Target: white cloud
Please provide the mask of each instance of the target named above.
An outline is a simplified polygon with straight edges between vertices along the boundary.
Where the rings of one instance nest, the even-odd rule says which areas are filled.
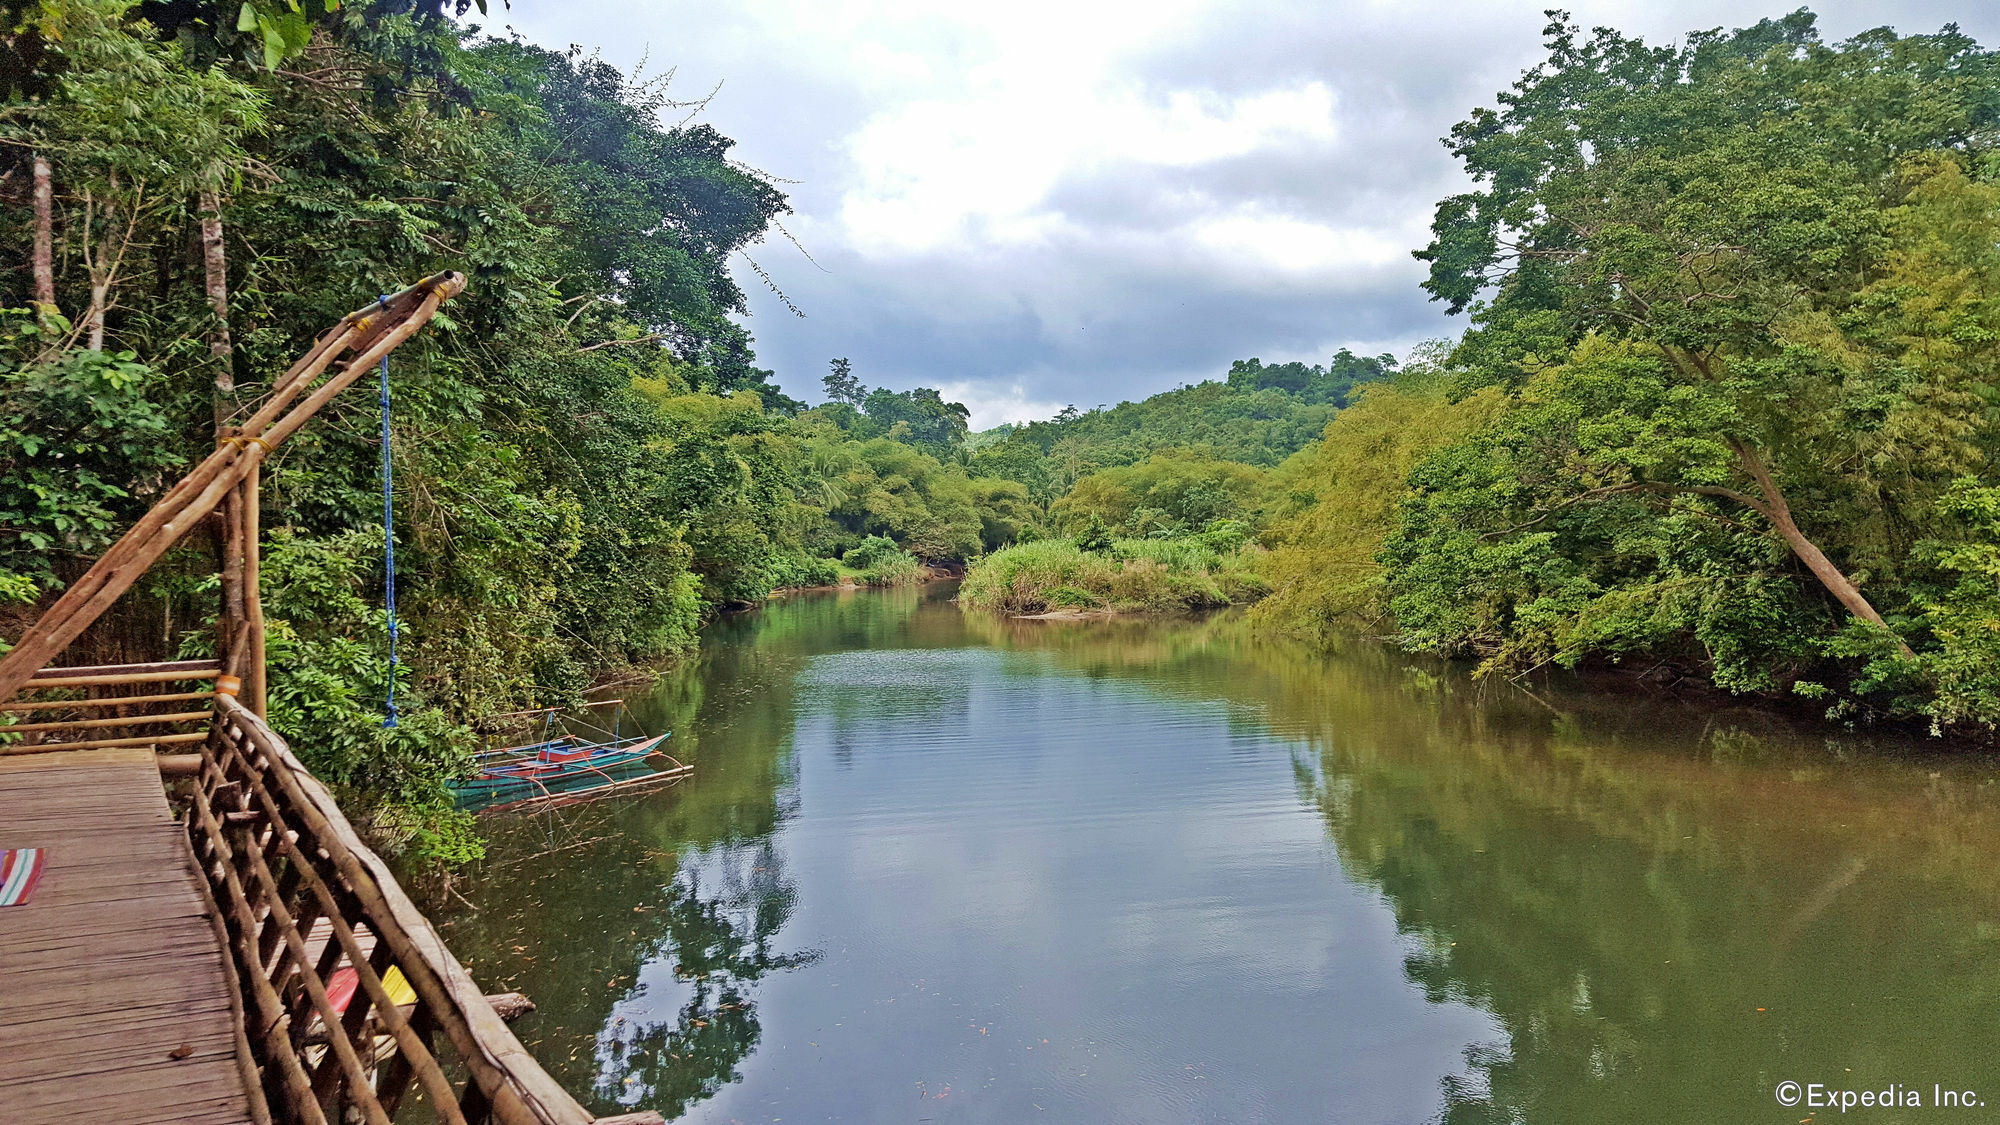
[[[1033,397],[1021,381],[1005,382],[956,380],[943,383],[940,389],[945,400],[964,404],[968,407],[970,427],[974,431],[985,430],[1004,423],[1016,423],[1050,418],[1068,404]]]
[[[850,246],[869,255],[900,255],[1090,237],[1052,204],[1051,193],[1062,183],[1078,178],[1115,177],[1144,168],[1189,168],[1266,153],[1326,151],[1338,138],[1335,94],[1325,82],[1311,81],[1235,98],[1200,89],[1150,90],[1131,76],[1116,74],[1103,58],[1088,75],[1018,58],[985,81],[973,76],[963,87],[878,112],[846,140],[850,184],[840,197],[838,235]]]
[[[1410,262],[1411,232],[1394,228],[1340,227],[1293,216],[1268,213],[1253,205],[1218,217],[1199,220],[1187,230],[1193,242],[1209,250],[1226,262],[1275,270],[1287,275],[1328,275],[1361,271],[1369,275],[1388,265]]]

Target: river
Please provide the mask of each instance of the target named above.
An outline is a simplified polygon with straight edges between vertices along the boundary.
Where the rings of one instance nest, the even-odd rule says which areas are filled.
[[[553,1074],[601,1114],[644,1106],[688,1122],[892,1122],[1785,1123],[1815,1112],[1778,1103],[1786,1081],[1855,1090],[1920,1089],[1923,1109],[1853,1109],[1852,1121],[1976,1121],[2000,1116],[2000,794],[1994,761],[1793,725],[1752,709],[1486,684],[1361,643],[1328,655],[1255,637],[1231,614],[1197,621],[1017,622],[964,614],[937,587],[788,597],[712,627],[702,653],[635,702],[638,718],[697,768],[676,787],[551,811],[488,816],[489,852],[440,908],[447,939],[486,988],[524,990],[540,1007],[515,1029]],[[1935,1109],[1933,1091],[1971,1089],[1995,1108]]]

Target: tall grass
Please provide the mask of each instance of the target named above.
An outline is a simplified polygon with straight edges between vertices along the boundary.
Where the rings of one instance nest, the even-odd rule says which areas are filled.
[[[844,568],[843,572],[863,585],[889,587],[918,584],[924,580],[927,573],[922,563],[907,553],[899,552],[895,554],[878,558],[869,567],[858,569]]]
[[[1247,553],[1221,554],[1194,540],[1118,540],[1109,554],[1085,552],[1069,540],[1045,540],[1008,547],[972,564],[960,589],[959,601],[980,610],[1011,614],[1036,614],[1058,609],[1103,609],[1117,611],[1181,611],[1217,607],[1254,601],[1268,589],[1251,571]]]
[[[921,562],[886,536],[870,536],[845,552],[840,570],[843,577],[862,585],[873,586],[899,586],[920,583],[927,574]]]

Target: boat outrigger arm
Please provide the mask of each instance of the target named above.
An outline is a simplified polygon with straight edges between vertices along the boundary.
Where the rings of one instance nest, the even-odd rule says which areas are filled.
[[[480,767],[475,777],[447,783],[461,807],[482,807],[584,793],[682,775],[692,768],[664,753],[663,746],[669,735],[622,737],[622,700],[608,701],[621,707],[611,732],[586,721],[577,721],[612,737],[595,742],[570,731],[552,734],[556,719],[554,708],[512,713],[516,716],[543,714],[543,729],[537,741],[475,755]],[[644,770],[643,762],[654,756],[664,757],[672,767],[657,771]]]

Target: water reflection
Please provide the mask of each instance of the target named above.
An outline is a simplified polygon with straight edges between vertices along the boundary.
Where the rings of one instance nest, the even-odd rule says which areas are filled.
[[[1265,730],[1299,739],[1294,777],[1323,818],[1347,874],[1380,887],[1411,947],[1402,969],[1434,1002],[1472,1004],[1497,1018],[1505,1034],[1465,1048],[1472,1074],[1442,1078],[1445,1122],[1784,1120],[1772,1092],[1783,1079],[1864,1085],[1994,1084],[1995,996],[2000,992],[2000,884],[1992,858],[2000,836],[1992,760],[1797,728],[1758,712],[1690,708],[1663,700],[1487,692],[1364,646],[1324,662],[1254,640],[1227,620],[1178,631],[1131,623],[1120,636],[1075,629],[1066,636],[1030,635],[1013,622],[987,626],[988,642],[1057,649],[1079,670],[1122,669],[1171,694],[1219,692],[1254,706]],[[1918,1110],[1890,1110],[1874,1120],[1916,1119]]]
[[[1324,657],[1249,636],[1236,620],[1067,624],[963,617],[934,590],[801,598],[720,625],[701,658],[658,685],[640,711],[698,765],[688,784],[615,802],[492,820],[492,858],[465,883],[447,937],[488,987],[521,988],[541,1006],[519,1029],[535,1054],[600,1113],[641,1105],[690,1120],[1427,1121],[1468,1122],[1791,1121],[1771,1097],[1779,1080],[1993,1086],[2000,802],[1990,761],[1889,755],[1896,747],[1799,730],[1754,712],[1650,699],[1483,687],[1366,645]]]
[[[673,1117],[735,1078],[737,1065],[758,1043],[760,1032],[752,986],[766,974],[810,963],[817,953],[781,953],[774,950],[776,935],[790,917],[796,890],[782,874],[779,856],[766,840],[762,844],[716,848],[701,854],[678,872],[661,907],[662,943],[645,958],[635,987],[617,1001],[598,1037],[596,1095],[623,1106],[646,1106]]]

